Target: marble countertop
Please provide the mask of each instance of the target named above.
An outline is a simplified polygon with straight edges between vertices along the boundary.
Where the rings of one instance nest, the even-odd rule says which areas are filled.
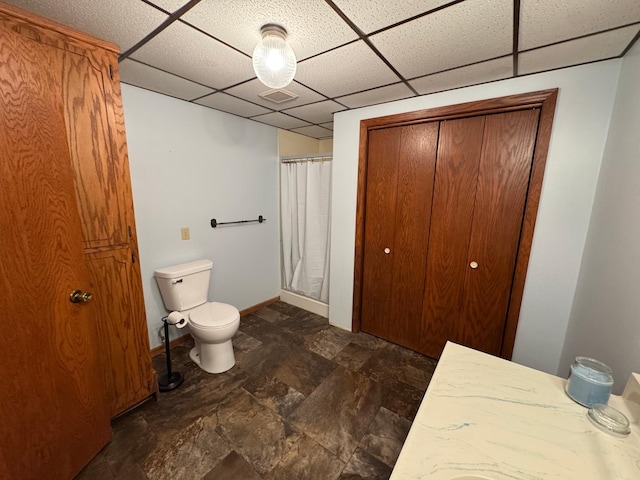
[[[587,409],[572,401],[564,391],[566,380],[449,342],[446,346],[395,466],[390,480],[426,479],[553,480],[640,480],[640,375],[632,374],[622,396],[611,396],[609,405],[623,412],[631,422],[631,434],[625,437],[615,437],[596,428],[587,417]]]

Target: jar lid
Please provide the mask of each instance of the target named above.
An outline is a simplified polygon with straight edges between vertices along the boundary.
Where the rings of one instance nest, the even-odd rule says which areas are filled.
[[[612,407],[602,404],[597,404],[588,410],[587,414],[589,418],[595,426],[609,434],[624,436],[630,434],[629,422],[627,418],[623,413]]]

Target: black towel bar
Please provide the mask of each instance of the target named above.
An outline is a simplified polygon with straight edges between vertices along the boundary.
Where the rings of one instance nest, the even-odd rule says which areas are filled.
[[[259,215],[258,219],[250,220],[245,220],[230,222],[218,222],[215,218],[210,221],[212,229],[218,227],[216,226],[223,225],[240,224],[253,223],[257,222],[260,223],[266,222],[266,218],[265,218],[261,215]]]

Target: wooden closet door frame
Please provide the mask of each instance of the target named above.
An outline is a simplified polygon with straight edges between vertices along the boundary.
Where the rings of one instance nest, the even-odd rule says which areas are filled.
[[[360,331],[361,323],[364,259],[364,243],[369,132],[378,129],[428,122],[498,113],[535,108],[540,108],[538,130],[534,148],[534,154],[516,263],[500,355],[502,358],[511,359],[513,350],[536,220],[556,104],[558,88],[489,99],[362,120],[360,126],[359,158],[357,192],[356,222],[352,329],[355,333]]]

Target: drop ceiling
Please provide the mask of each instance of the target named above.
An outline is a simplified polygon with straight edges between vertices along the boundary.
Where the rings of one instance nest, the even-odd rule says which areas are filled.
[[[640,0],[403,0],[73,0],[7,0],[12,4],[121,46],[120,68],[121,82],[316,138],[331,138],[335,112],[467,86],[624,56],[640,36]],[[260,26],[273,22],[285,27],[299,63],[294,82],[285,88],[297,96],[289,102],[275,103],[258,96],[269,90],[254,77],[250,55],[260,38]]]

